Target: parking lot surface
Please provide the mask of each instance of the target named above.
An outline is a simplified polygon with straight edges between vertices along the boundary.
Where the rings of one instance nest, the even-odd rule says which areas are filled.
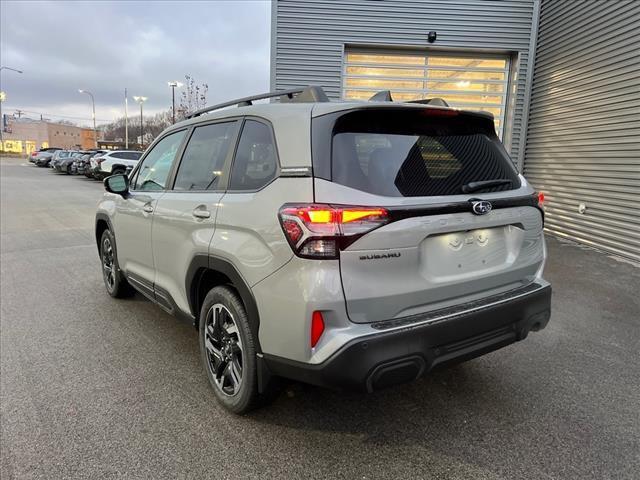
[[[548,238],[550,260],[545,274],[554,286],[552,318],[549,327],[521,342],[478,359],[440,371],[412,384],[368,395],[348,394],[291,383],[271,406],[238,418],[217,406],[200,363],[196,331],[140,297],[115,301],[104,292],[93,231],[94,208],[103,191],[101,184],[85,178],[60,175],[17,159],[0,160],[1,224],[0,478],[343,478],[606,479],[640,478],[640,267],[590,249]]]

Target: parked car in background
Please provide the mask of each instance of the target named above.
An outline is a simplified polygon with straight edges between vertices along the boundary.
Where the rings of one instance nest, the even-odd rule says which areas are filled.
[[[71,174],[72,172],[72,166],[75,161],[79,158],[83,156],[85,152],[77,151],[73,151],[75,152],[71,152],[69,156],[60,160],[60,161],[56,162],[55,168],[57,172]]]
[[[49,162],[49,166],[53,169],[55,169],[59,162],[70,157],[73,151],[69,150],[59,150],[54,153]]]
[[[103,154],[108,152],[108,150],[90,150],[85,152],[85,155],[76,160],[75,165],[75,173],[79,175],[83,175],[89,178],[93,178],[93,175],[90,162],[93,157],[99,156]]]
[[[128,150],[116,150],[114,151],[109,151],[100,155],[96,156],[91,159],[92,171],[94,178],[101,180],[113,174],[122,174],[127,173],[133,169],[137,164],[143,152]]]
[[[37,151],[32,152],[29,158],[29,161],[37,165],[42,167],[47,166],[52,157],[56,151],[60,151],[61,149],[57,147],[51,147],[47,148],[43,148]]]
[[[82,154],[75,158],[71,165],[71,174],[79,174],[79,166],[86,160],[88,161],[89,157],[90,157],[92,152],[88,152],[87,151],[83,152],[79,152]]]

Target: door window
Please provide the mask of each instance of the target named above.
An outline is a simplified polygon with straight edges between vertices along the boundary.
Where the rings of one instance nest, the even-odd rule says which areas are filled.
[[[162,190],[166,189],[166,184],[171,168],[174,159],[185,135],[186,129],[164,137],[161,141],[157,143],[145,158],[140,168],[134,181],[134,190],[141,190],[145,191]]]
[[[175,180],[174,190],[216,190],[219,183],[235,129],[236,122],[228,122],[208,125],[195,128],[193,133],[185,149]]]
[[[247,120],[244,125],[236,153],[230,179],[229,190],[258,190],[266,185],[275,177],[277,169],[277,161],[276,150],[270,127],[263,123],[252,120]]]

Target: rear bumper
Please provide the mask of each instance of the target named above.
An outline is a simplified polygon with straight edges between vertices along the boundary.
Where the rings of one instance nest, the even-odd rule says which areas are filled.
[[[546,326],[550,317],[551,287],[547,285],[510,299],[505,299],[483,306],[475,305],[461,313],[453,312],[447,316],[433,317],[425,323],[415,326],[405,326],[396,322],[384,322],[379,332],[349,342],[324,362],[316,365],[302,363],[264,354],[261,363],[261,376],[275,375],[326,387],[370,392],[382,388],[414,380],[439,365],[471,359],[526,338],[529,332],[540,330]]]
[[[101,169],[100,166],[96,166],[92,170],[91,169],[93,178],[95,178],[99,180],[103,180],[105,178],[110,175],[110,172],[106,172]]]

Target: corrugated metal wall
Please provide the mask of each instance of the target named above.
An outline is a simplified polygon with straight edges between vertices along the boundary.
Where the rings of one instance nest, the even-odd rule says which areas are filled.
[[[337,1],[321,0],[274,0],[272,50],[272,89],[286,89],[308,84],[318,84],[324,87],[330,97],[339,99],[342,87],[341,80],[343,50],[345,45],[368,45],[446,49],[480,50],[515,53],[518,58],[517,74],[514,82],[515,94],[510,132],[505,136],[505,142],[511,145],[511,156],[518,158],[521,135],[525,86],[535,0],[506,0],[502,1],[476,0],[388,0],[384,1],[362,0]],[[431,30],[437,31],[437,41],[431,46],[427,41],[427,33]]]
[[[578,1],[544,0],[541,5],[538,39],[525,154],[525,175],[538,188],[546,193],[546,227],[550,232],[639,260],[640,254],[640,0],[586,0]],[[581,203],[586,207],[583,214],[579,212]]]

